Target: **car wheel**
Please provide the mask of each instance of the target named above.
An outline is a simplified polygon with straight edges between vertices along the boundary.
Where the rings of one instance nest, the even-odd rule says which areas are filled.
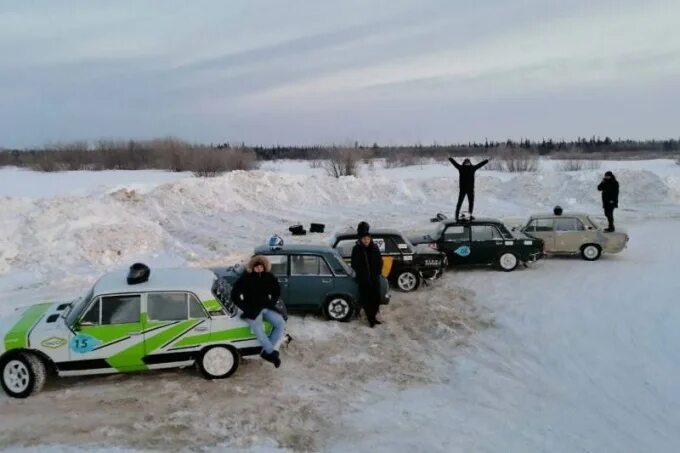
[[[238,368],[240,356],[234,348],[225,346],[214,346],[204,351],[197,363],[200,371],[206,379],[222,379],[227,378],[233,374]]]
[[[420,278],[414,271],[406,270],[399,273],[396,278],[396,282],[397,286],[401,291],[405,292],[409,292],[413,291],[417,289],[420,283]]]
[[[354,308],[352,304],[346,297],[340,296],[333,296],[327,300],[324,307],[324,311],[326,316],[329,320],[345,322],[352,318]]]
[[[590,261],[594,261],[598,259],[601,255],[601,249],[598,245],[594,244],[587,244],[582,247],[581,251],[581,255],[584,260]]]
[[[25,352],[11,355],[0,364],[1,382],[3,390],[11,397],[18,398],[26,398],[31,395],[40,391],[45,384],[47,373],[46,367],[44,362],[34,354]]]
[[[509,272],[514,270],[517,266],[519,262],[518,258],[514,253],[510,252],[504,252],[498,257],[498,261],[497,263],[499,268],[504,271]]]

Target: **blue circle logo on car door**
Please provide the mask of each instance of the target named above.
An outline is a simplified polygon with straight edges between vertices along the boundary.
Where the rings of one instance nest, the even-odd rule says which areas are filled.
[[[471,251],[470,247],[466,245],[464,245],[459,247],[453,252],[456,254],[462,257],[466,257],[470,255]]]
[[[101,341],[89,335],[83,334],[79,334],[72,338],[69,345],[71,350],[77,353],[86,353],[91,351],[101,344]]]

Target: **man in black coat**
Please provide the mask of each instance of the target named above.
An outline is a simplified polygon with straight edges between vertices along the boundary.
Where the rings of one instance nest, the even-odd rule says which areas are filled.
[[[476,171],[488,163],[488,158],[475,165],[471,163],[470,159],[466,158],[461,165],[454,159],[450,156],[449,160],[459,172],[459,195],[457,203],[455,216],[457,221],[458,219],[464,198],[467,196],[470,219],[472,216],[474,205],[474,196],[475,174]]]
[[[275,307],[280,295],[280,286],[278,280],[271,272],[271,265],[267,257],[255,255],[247,265],[246,270],[234,284],[230,296],[233,303],[243,311],[241,318],[249,324],[251,329],[262,346],[262,358],[274,364],[277,369],[281,362],[276,346],[283,337],[285,329],[285,320]],[[274,327],[268,337],[264,331],[263,321],[267,321]]]
[[[619,183],[611,171],[607,171],[605,174],[603,179],[597,188],[602,192],[602,201],[605,215],[608,221],[608,227],[605,231],[610,232],[614,232],[615,230],[613,213],[615,208],[618,208]]]
[[[380,279],[382,271],[382,257],[379,248],[373,241],[369,231],[369,225],[365,222],[361,222],[358,226],[357,231],[358,239],[352,250],[351,261],[351,266],[355,272],[360,294],[360,301],[366,314],[370,327],[381,324],[376,318],[378,313],[381,300]]]

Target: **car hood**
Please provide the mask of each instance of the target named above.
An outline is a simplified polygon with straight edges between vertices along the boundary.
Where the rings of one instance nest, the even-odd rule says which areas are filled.
[[[434,258],[440,258],[445,254],[437,250],[432,249],[429,245],[424,243],[415,245],[415,251],[418,255],[427,256],[431,256]],[[432,241],[427,241],[430,242]]]
[[[61,315],[55,319],[52,315],[60,315],[66,312],[68,305],[71,301],[61,301],[59,302],[48,302],[18,309],[9,316],[0,319],[0,351],[5,352],[3,351],[20,348],[24,348],[29,346],[29,334],[55,328],[61,321]]]
[[[245,270],[245,265],[237,264],[232,266],[211,268],[212,271],[220,278],[224,279],[230,283],[234,283],[241,275]]]
[[[415,234],[407,237],[410,242],[415,245],[426,244],[431,243],[436,241],[435,239],[430,236],[430,234],[422,233],[418,234]]]

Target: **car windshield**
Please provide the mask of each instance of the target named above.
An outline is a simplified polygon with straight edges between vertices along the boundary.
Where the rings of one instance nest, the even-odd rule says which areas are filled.
[[[512,233],[506,228],[504,224],[499,224],[495,226],[497,226],[504,238],[508,239],[512,239],[513,237]]]
[[[94,285],[88,292],[85,296],[79,299],[72,304],[66,316],[66,321],[68,325],[73,325],[77,320],[80,316],[93,296]]]
[[[436,227],[434,231],[431,236],[431,238],[436,239],[440,238],[447,225],[444,223],[439,223]]]
[[[336,274],[340,274],[339,270],[342,269],[346,275],[352,276],[354,272],[353,270],[344,260],[337,249],[334,249],[335,260],[338,264],[333,264],[333,269]]]

